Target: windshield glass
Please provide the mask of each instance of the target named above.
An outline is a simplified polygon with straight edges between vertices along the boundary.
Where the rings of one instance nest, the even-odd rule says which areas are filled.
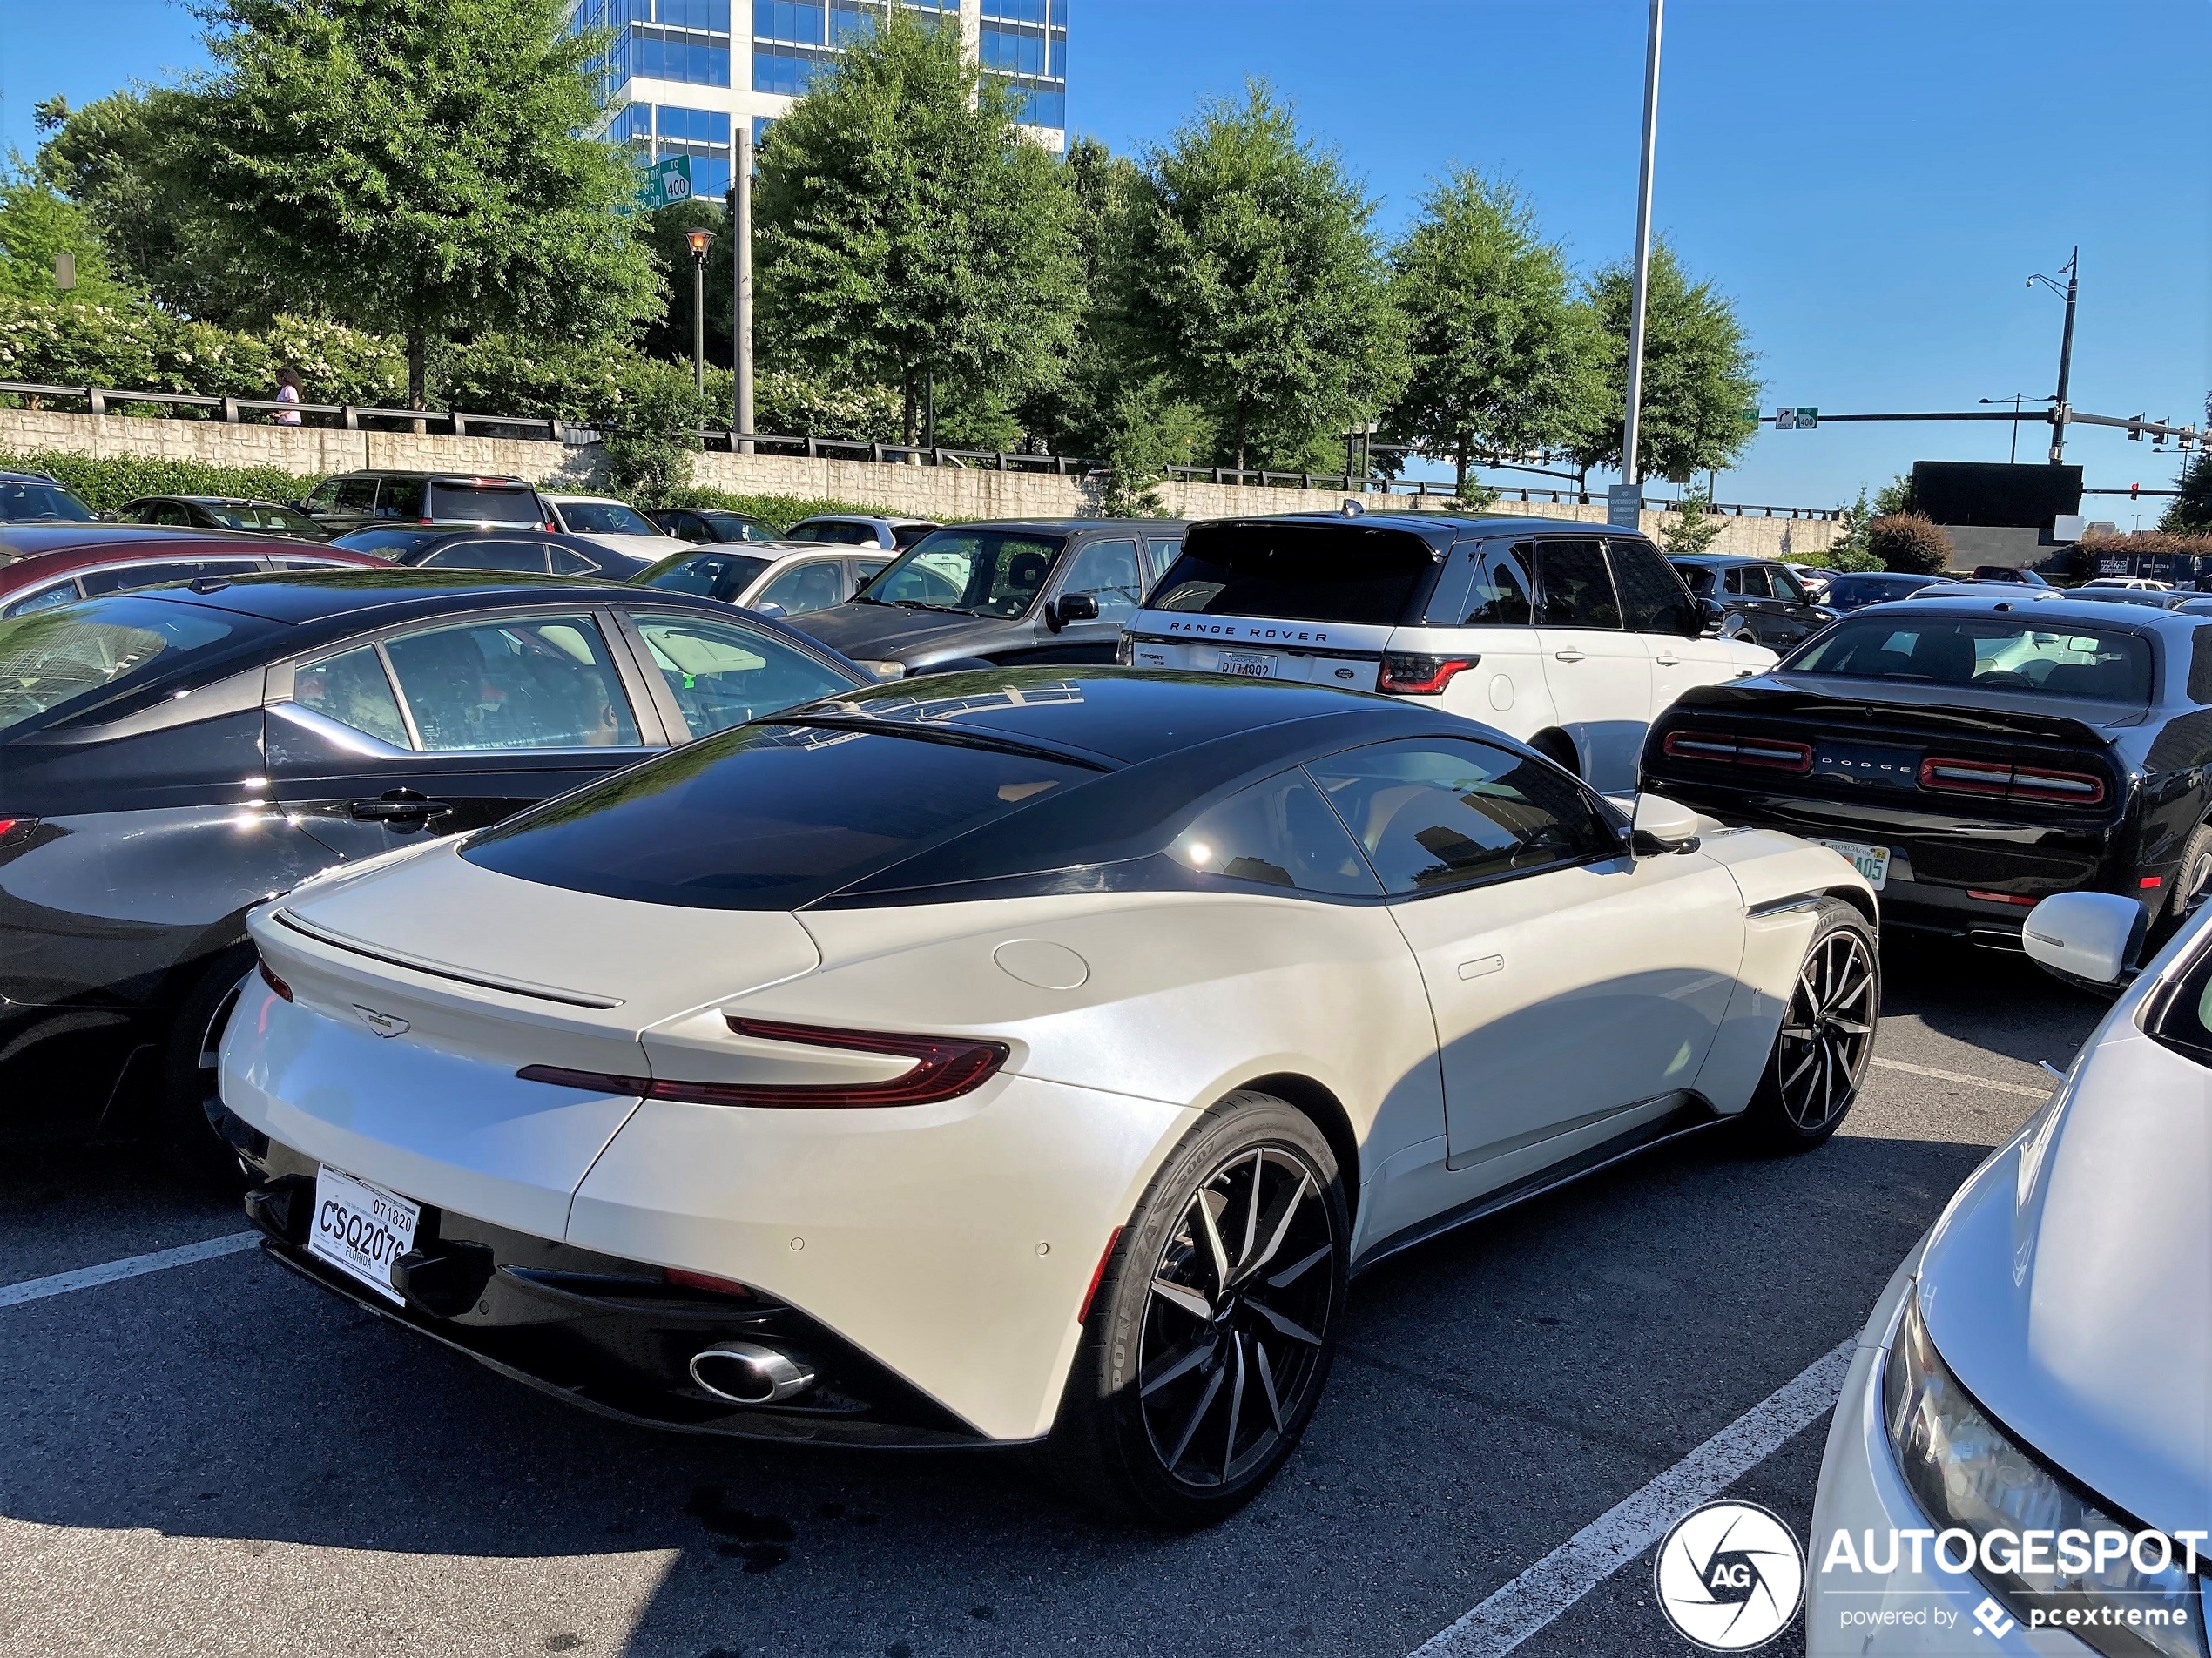
[[[1779,671],[1831,675],[1990,691],[2027,691],[2068,698],[2141,704],[2150,700],[2153,661],[2148,642],[2137,635],[2067,624],[2053,626],[2004,617],[1868,617],[1844,619],[1781,664]]]
[[[566,502],[559,503],[559,510],[570,533],[657,536],[663,533],[639,513],[617,502]]]
[[[136,596],[116,596],[0,621],[0,731],[70,704],[136,685],[180,665],[182,659],[219,645],[248,623],[246,618]]]
[[[1074,785],[1096,773],[1042,758],[891,735],[777,724],[744,726],[702,739],[476,837],[462,853],[470,862],[521,880],[630,900],[708,909],[793,909],[929,846]]]
[[[863,591],[862,596],[882,603],[997,617],[1019,617],[1028,611],[1042,588],[1065,538],[1019,531],[943,529],[934,531],[886,568]]]
[[[51,482],[0,482],[0,522],[97,522],[97,515],[67,489]]]
[[[543,522],[536,492],[523,487],[437,482],[432,484],[428,515],[436,521],[536,525]]]
[[[688,593],[732,602],[769,565],[769,559],[752,555],[717,552],[680,556],[651,568],[637,578],[641,584],[664,590]]]
[[[325,533],[310,519],[290,509],[269,503],[248,502],[202,502],[204,509],[223,526],[250,532],[304,535],[311,539],[322,540]]]
[[[1186,535],[1184,551],[1147,601],[1147,608],[1161,611],[1290,619],[1351,624],[1393,625],[1419,615],[1435,565],[1431,548],[1421,537],[1401,531],[1360,526],[1355,520],[1328,523],[1262,520],[1197,525]]]

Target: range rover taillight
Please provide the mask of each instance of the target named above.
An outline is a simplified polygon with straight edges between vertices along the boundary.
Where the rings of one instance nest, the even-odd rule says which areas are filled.
[[[1917,777],[1921,788],[1931,791],[2087,807],[2102,804],[2107,794],[2106,781],[2096,774],[2013,765],[2007,762],[1932,756],[1922,760]]]
[[[1681,729],[1666,734],[1662,751],[1669,758],[1719,765],[1740,765],[1801,774],[1810,772],[1813,752],[1809,744],[1791,740]]]
[[[1441,694],[1458,674],[1474,668],[1480,663],[1480,656],[1452,657],[1394,652],[1384,656],[1378,683],[1378,691],[1387,694],[1431,696]]]

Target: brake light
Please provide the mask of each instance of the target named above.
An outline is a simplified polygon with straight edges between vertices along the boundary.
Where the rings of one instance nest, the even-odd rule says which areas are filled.
[[[1478,665],[1480,657],[1446,657],[1406,653],[1389,653],[1384,657],[1377,689],[1385,693],[1404,695],[1440,695],[1457,675]]]
[[[2023,907],[2033,907],[2039,900],[2034,897],[2015,895],[1969,888],[1966,895],[1973,899]]]
[[[2004,762],[1930,757],[1921,762],[1918,776],[1920,787],[1932,791],[2087,806],[2098,805],[2107,799],[2107,783],[2096,775],[2011,765]]]
[[[719,1105],[786,1108],[873,1108],[940,1102],[972,1092],[1003,1065],[1010,1052],[1006,1043],[822,1028],[728,1016],[726,1021],[733,1033],[762,1040],[912,1058],[917,1063],[899,1075],[879,1082],[818,1085],[721,1083],[580,1071],[537,1064],[520,1068],[517,1078],[604,1093],[634,1095],[649,1099]]]
[[[40,820],[34,818],[0,818],[0,845],[5,845],[9,840],[23,838],[37,828]]]
[[[1808,744],[1790,740],[1695,731],[1675,731],[1665,735],[1662,750],[1668,757],[1723,765],[1743,765],[1801,774],[1811,771],[1812,751]]]
[[[284,1001],[291,1002],[295,1001],[294,994],[291,987],[270,968],[265,959],[258,962],[260,974],[273,992]]]
[[[736,1281],[682,1269],[664,1268],[664,1277],[669,1284],[744,1298],[751,1298],[753,1293],[749,1287]]]

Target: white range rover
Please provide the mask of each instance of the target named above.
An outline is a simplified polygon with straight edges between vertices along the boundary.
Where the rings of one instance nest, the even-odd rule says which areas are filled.
[[[1777,653],[1748,642],[1705,637],[1706,615],[1672,567],[1642,536],[1570,521],[1377,514],[1291,516],[1217,520],[1190,525],[1181,554],[1123,628],[1119,659],[1136,666],[1211,671],[1436,698],[1446,707],[1527,742],[1603,792],[1634,790],[1646,725],[1685,688],[1755,675],[1775,663]]]

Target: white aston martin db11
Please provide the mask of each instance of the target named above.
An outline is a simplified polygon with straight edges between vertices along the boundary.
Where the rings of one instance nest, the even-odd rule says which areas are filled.
[[[1327,1374],[1351,1275],[1391,1253],[1646,1147],[1732,1118],[1780,1150],[1818,1144],[1851,1105],[1879,1009],[1872,893],[1835,852],[1769,832],[1726,830],[1651,795],[1625,812],[1518,742],[1406,699],[1204,675],[1031,667],[873,686],[720,733],[505,822],[316,880],[251,916],[264,972],[244,993],[222,1054],[222,1122],[256,1179],[246,1204],[278,1259],[326,1287],[570,1401],[644,1422],[732,1434],[907,1446],[1039,1442],[1072,1484],[1158,1524],[1191,1526],[1224,1514],[1262,1486],[1297,1443]]]

